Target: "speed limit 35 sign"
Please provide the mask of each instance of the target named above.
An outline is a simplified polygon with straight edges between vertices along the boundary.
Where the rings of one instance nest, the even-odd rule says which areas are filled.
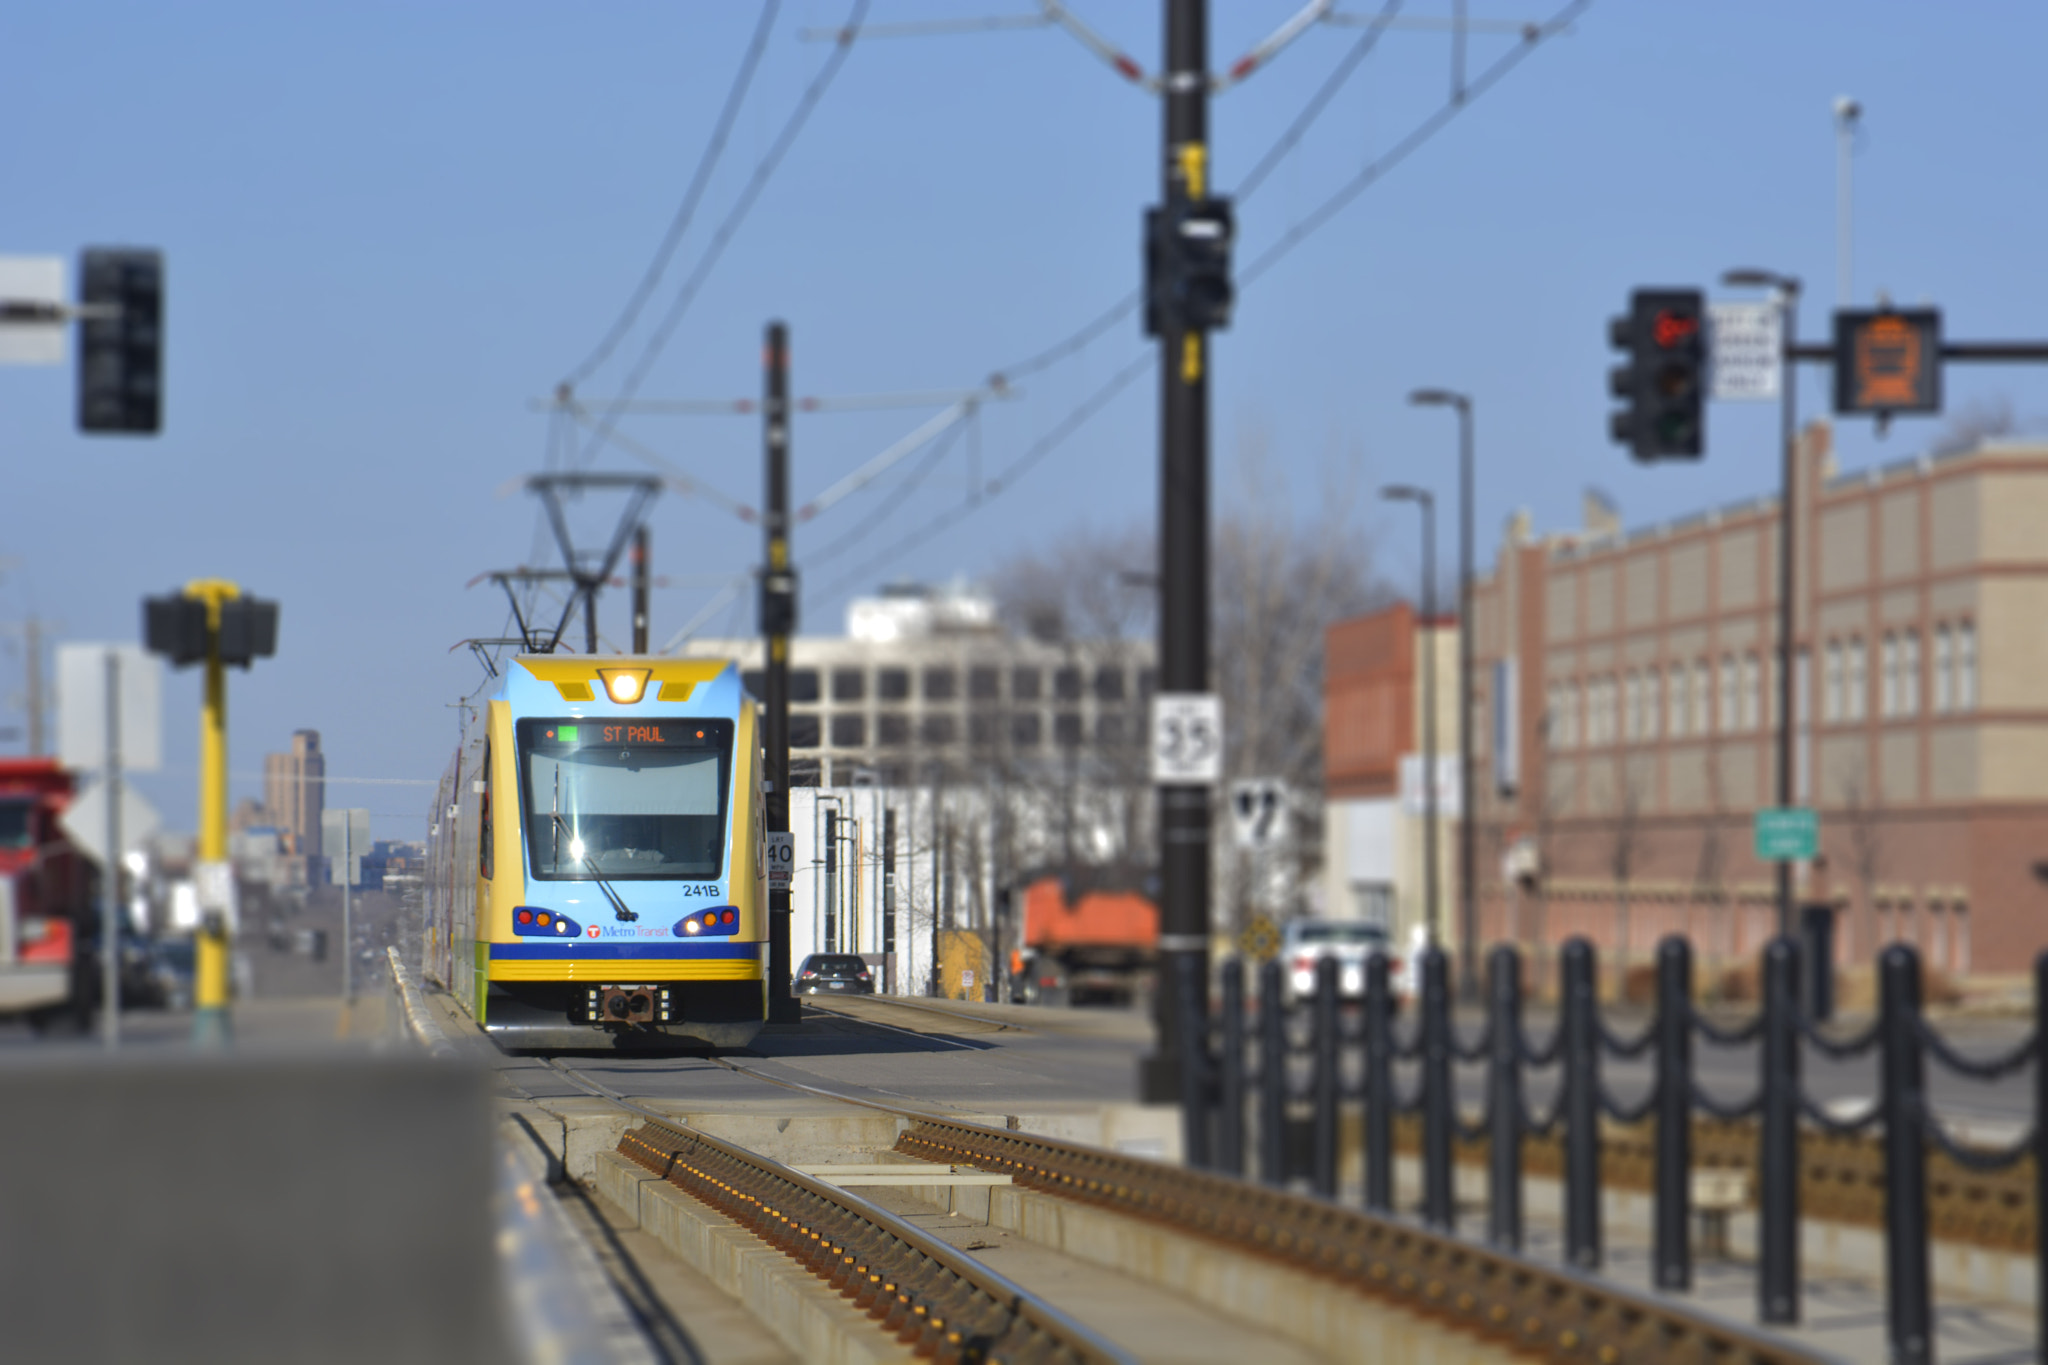
[[[1152,702],[1151,761],[1153,782],[1162,785],[1214,785],[1221,779],[1223,759],[1223,723],[1221,699],[1216,694],[1160,693]]]

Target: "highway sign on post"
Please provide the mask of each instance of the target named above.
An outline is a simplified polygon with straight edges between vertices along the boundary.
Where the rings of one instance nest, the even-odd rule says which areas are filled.
[[[1710,396],[1717,401],[1777,401],[1784,366],[1781,307],[1775,302],[1756,303],[1713,303],[1708,306],[1711,379]]]
[[[64,308],[64,261],[60,257],[0,257],[0,365],[58,365],[65,360],[68,323]]]
[[[791,887],[791,881],[794,864],[794,846],[793,833],[771,831],[766,833],[766,850],[768,883],[770,892],[788,892]]]
[[[1754,827],[1755,856],[1764,861],[1802,861],[1814,859],[1818,848],[1818,813],[1812,808],[1791,807],[1762,809],[1756,813]]]
[[[99,770],[107,765],[109,655],[115,656],[119,691],[118,742],[120,765],[127,772],[155,772],[161,765],[161,662],[137,645],[125,643],[66,643],[57,649],[59,759],[63,766],[76,770]]]
[[[1289,814],[1290,802],[1287,784],[1276,778],[1255,778],[1231,783],[1229,807],[1237,848],[1249,851],[1265,851],[1281,847],[1291,839],[1292,829]]]
[[[362,808],[329,808],[322,811],[322,852],[328,859],[332,870],[331,879],[334,884],[352,887],[361,885],[361,859],[371,848],[370,811]]]
[[[1221,779],[1223,752],[1222,706],[1220,696],[1206,693],[1160,693],[1153,699],[1151,737],[1152,780],[1155,784],[1212,786]]]

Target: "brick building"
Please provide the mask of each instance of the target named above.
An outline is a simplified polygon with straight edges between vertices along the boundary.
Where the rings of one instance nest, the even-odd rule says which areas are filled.
[[[1836,470],[1827,426],[1811,426],[1802,438],[1795,599],[1795,801],[1820,810],[1821,856],[1795,870],[1801,901],[1836,906],[1839,959],[1863,963],[1883,941],[1914,941],[1932,965],[1957,974],[2022,972],[2048,932],[2048,796],[2048,444],[2002,442],[1845,475]],[[1539,537],[1518,517],[1475,596],[1478,699],[1476,771],[1482,936],[1553,944],[1577,932],[1641,961],[1665,932],[1686,931],[1707,956],[1750,955],[1776,925],[1772,868],[1753,857],[1751,819],[1775,794],[1778,501],[1770,496],[1630,533],[1596,501],[1580,531]],[[1330,735],[1342,734],[1340,678],[1332,671]]]

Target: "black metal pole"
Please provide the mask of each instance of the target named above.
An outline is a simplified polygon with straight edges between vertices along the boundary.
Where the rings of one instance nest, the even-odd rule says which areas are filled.
[[[835,810],[826,810],[823,819],[823,882],[822,891],[824,903],[823,926],[824,952],[831,953],[839,951],[838,919],[839,915],[838,890],[838,816]]]
[[[649,529],[643,522],[635,528],[631,550],[632,608],[632,654],[645,655],[648,651],[650,571],[649,560]]]
[[[790,560],[788,493],[789,424],[788,397],[788,332],[783,322],[772,322],[767,326],[764,353],[764,562],[760,584],[759,625],[764,638],[762,734],[766,765],[765,819],[770,833],[790,832],[789,800],[788,658],[790,637],[796,628],[796,576]],[[785,889],[769,893],[768,1016],[771,1022],[797,1022],[801,1017],[801,1003],[791,993],[791,891]]]
[[[2048,1018],[2048,951],[2036,956],[2034,967],[2034,1027],[2035,1054],[2032,1068],[2034,1092],[2033,1152],[2037,1240],[2037,1343],[2048,1344],[2048,1255],[2041,1254],[2039,1229],[2048,1228],[2048,1063],[2043,1060],[2043,1027]]]
[[[1659,943],[1657,999],[1654,1251],[1656,1284],[1659,1289],[1681,1291],[1691,1287],[1690,1223],[1691,1108],[1692,1104],[1691,1005],[1692,961],[1690,943],[1681,935],[1668,935]]]
[[[1790,808],[1794,800],[1794,702],[1796,545],[1797,465],[1796,365],[1790,351],[1796,337],[1798,281],[1787,278],[1779,282],[1785,353],[1781,379],[1782,481],[1778,584],[1779,602],[1779,666],[1776,794],[1779,808]],[[1779,937],[1788,937],[1794,932],[1794,880],[1791,860],[1779,860],[1776,869]]]
[[[1240,1176],[1244,1173],[1244,1146],[1246,1074],[1245,997],[1244,965],[1242,959],[1234,957],[1222,964],[1220,1006],[1222,1012],[1219,1111],[1216,1138],[1216,1168],[1229,1175]]]
[[[1387,956],[1377,952],[1367,959],[1364,1013],[1365,1043],[1365,1083],[1364,1200],[1366,1209],[1380,1213],[1393,1212],[1393,1111],[1392,1046],[1393,1006]]]
[[[1167,694],[1206,694],[1209,686],[1209,410],[1207,336],[1170,318],[1160,326],[1161,444],[1159,686]],[[1158,788],[1162,904],[1160,950],[1167,964],[1187,956],[1200,967],[1193,979],[1206,985],[1211,857],[1210,791],[1200,785],[1163,785]],[[1208,170],[1207,0],[1166,0],[1163,193],[1168,208],[1206,197]],[[1175,999],[1184,974],[1177,969],[1160,973],[1158,1050],[1141,1064],[1141,1091],[1160,1100],[1176,1093],[1180,1049],[1174,1035],[1182,1017],[1206,1019],[1206,990],[1191,1013]]]
[[[896,813],[894,807],[886,807],[883,814],[882,883],[882,917],[885,993],[896,993],[897,924],[896,919]]]
[[[1459,998],[1474,1002],[1479,996],[1477,961],[1478,934],[1476,817],[1477,795],[1474,780],[1474,711],[1475,697],[1474,652],[1474,418],[1471,401],[1461,396],[1456,405],[1460,431],[1460,567],[1459,644],[1459,803],[1460,909]]]
[[[1423,650],[1422,671],[1424,731],[1424,755],[1423,759],[1425,907],[1428,945],[1437,948],[1441,943],[1440,863],[1438,845],[1439,833],[1436,655],[1434,632],[1437,612],[1435,589],[1436,572],[1434,500],[1425,493],[1419,499],[1422,511],[1423,558],[1422,607],[1424,622],[1420,635]]]
[[[1560,959],[1562,1017],[1563,1117],[1565,1128],[1565,1209],[1567,1262],[1578,1270],[1598,1270],[1602,1261],[1599,1174],[1599,1049],[1596,990],[1596,962],[1593,946],[1584,937],[1574,937],[1565,944]]]
[[[1881,1103],[1883,1115],[1887,1282],[1886,1298],[1889,1357],[1893,1365],[1931,1365],[1934,1358],[1928,1248],[1929,1235],[1922,1109],[1925,1097],[1923,1048],[1919,1036],[1920,974],[1918,957],[1909,946],[1894,943],[1880,954]],[[2036,1059],[2037,1078],[2043,1068]]]
[[[1490,1046],[1488,1080],[1489,1161],[1488,1238],[1498,1248],[1519,1252],[1523,1240],[1521,1047],[1522,1043],[1521,960],[1516,948],[1502,943],[1489,954],[1488,984]]]
[[[1287,1093],[1288,1046],[1282,989],[1283,965],[1276,959],[1262,963],[1259,976],[1259,1121],[1258,1136],[1260,1181],[1281,1189],[1287,1184],[1285,1117]]]
[[[1763,1026],[1760,1079],[1758,1288],[1760,1320],[1775,1324],[1797,1323],[1800,1309],[1799,1256],[1798,1106],[1800,1077],[1797,1017],[1798,953],[1794,940],[1779,936],[1765,948],[1763,967]]]
[[[1210,1166],[1206,1021],[1202,961],[1185,954],[1174,957],[1176,999],[1180,1007],[1179,1028],[1181,1047],[1180,1078],[1184,1163],[1189,1169],[1202,1170]]]
[[[1323,956],[1317,963],[1313,1017],[1313,1111],[1311,1183],[1314,1194],[1327,1199],[1335,1197],[1337,1186],[1341,1022],[1338,1008],[1339,964],[1334,956]]]
[[[1448,1229],[1454,1226],[1453,1181],[1453,1108],[1450,997],[1447,959],[1442,949],[1433,944],[1424,950],[1421,961],[1422,1014],[1422,1061],[1424,1220],[1430,1226]]]

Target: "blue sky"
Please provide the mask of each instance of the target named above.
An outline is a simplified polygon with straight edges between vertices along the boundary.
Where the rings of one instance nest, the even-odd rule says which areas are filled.
[[[428,779],[445,764],[455,730],[448,705],[481,675],[451,644],[504,625],[477,573],[534,558],[535,507],[501,489],[542,464],[547,422],[531,409],[604,333],[645,268],[694,166],[759,11],[723,4],[56,4],[0,12],[0,253],[74,256],[88,244],[161,245],[169,260],[168,429],[155,441],[86,439],[72,429],[72,378],[67,370],[0,368],[0,447],[12,484],[0,507],[0,619],[36,609],[70,638],[133,638],[139,597],[205,574],[283,601],[282,652],[231,684],[233,768],[247,774],[300,725],[321,729],[336,775]],[[1636,284],[1705,284],[1748,263],[1808,280],[1804,334],[1820,336],[1834,300],[1834,97],[1858,95],[1869,111],[1856,163],[1856,282],[1943,306],[1950,334],[1963,338],[2048,335],[2048,284],[2039,265],[2048,10],[2021,5],[1597,3],[1243,294],[1214,358],[1219,509],[1238,496],[1232,461],[1248,443],[1271,449],[1272,495],[1313,516],[1331,479],[1365,489],[1397,474],[1450,495],[1451,422],[1401,396],[1418,383],[1466,387],[1479,400],[1482,544],[1526,505],[1541,528],[1576,525],[1583,488],[1609,492],[1632,525],[1767,491],[1773,481],[1775,410],[1717,406],[1698,466],[1633,467],[1605,438],[1605,322]],[[958,388],[1053,344],[1136,284],[1141,208],[1157,194],[1156,103],[1053,30],[860,43],[677,330],[642,392],[667,398],[756,394],[763,322],[790,321],[799,395]],[[1153,380],[1148,375],[1000,495],[909,546],[914,531],[966,500],[969,443],[962,441],[914,490],[908,467],[798,533],[812,627],[837,629],[846,593],[825,591],[871,557],[804,559],[892,500],[873,554],[894,556],[845,584],[975,574],[1079,521],[1107,527],[1148,520],[1156,500]],[[1297,150],[1239,212],[1247,261],[1442,103],[1450,61],[1441,33],[1389,33]],[[694,265],[724,213],[828,52],[798,30],[840,21],[847,7],[821,0],[786,3],[699,218],[651,310]],[[668,493],[655,512],[655,638],[664,640],[705,602],[707,578],[744,572],[758,556],[758,533],[709,503]],[[1214,105],[1215,175],[1231,188],[1282,131],[1359,31],[1324,26]],[[1143,352],[1135,319],[989,409],[980,422],[983,477],[1011,462],[1129,359]],[[622,428],[713,486],[757,501],[759,432],[755,420],[634,417]],[[925,411],[799,416],[794,455],[799,499],[821,488],[930,415]],[[145,784],[175,824],[190,825],[197,685],[189,675],[169,687],[166,772]],[[1951,367],[1950,405],[2004,397],[2023,420],[2048,417],[2048,377],[2036,369]],[[1158,64],[1158,3],[1094,0],[1080,12],[1149,67]],[[1355,529],[1394,582],[1413,582],[1412,520],[1361,500]],[[416,834],[424,789],[335,786],[329,801],[377,811],[379,836]],[[1276,25],[1292,0],[1217,5],[1218,66]],[[1914,453],[1937,428],[1902,421],[1882,444],[1857,424],[1841,433],[1846,464]],[[1027,10],[1024,0],[875,0],[879,21]],[[646,325],[581,389],[613,393]],[[1474,3],[1482,17],[1541,18],[1551,6]],[[751,629],[747,606],[715,616],[712,630]],[[1509,40],[1475,37],[1476,74]],[[622,595],[604,609],[608,634],[625,629]],[[1410,16],[1443,17],[1445,0],[1409,4]],[[1823,385],[1807,378],[1802,404],[1817,411]]]

